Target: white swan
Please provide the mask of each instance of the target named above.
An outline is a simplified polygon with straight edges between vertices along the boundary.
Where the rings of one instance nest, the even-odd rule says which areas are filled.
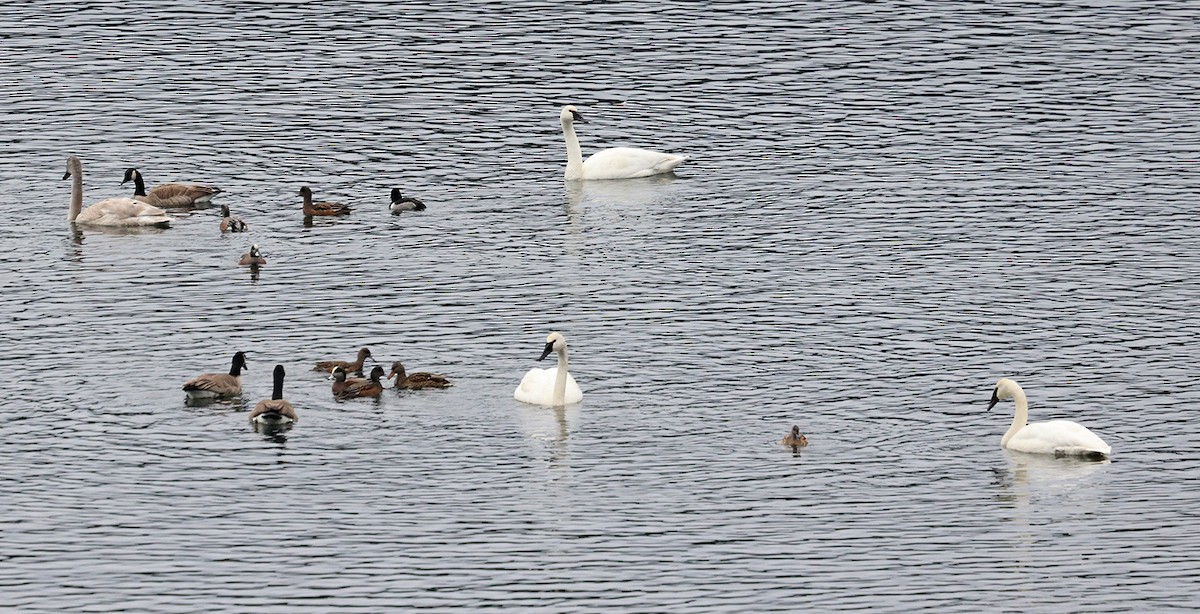
[[[99,201],[82,210],[82,164],[77,156],[69,156],[67,163],[67,171],[62,179],[73,178],[72,195],[68,218],[70,223],[104,226],[131,227],[169,227],[170,219],[163,210],[130,198],[111,198]]]
[[[1057,457],[1068,456],[1081,456],[1100,460],[1110,456],[1111,447],[1085,427],[1075,422],[1063,420],[1055,420],[1028,424],[1028,403],[1025,393],[1015,381],[1004,377],[997,382],[989,406],[989,410],[1002,400],[1015,399],[1016,411],[1012,424],[1001,440],[1002,447],[1021,452],[1040,454],[1052,454]]]
[[[582,392],[568,370],[568,364],[565,337],[555,331],[547,337],[544,351],[538,360],[542,360],[553,351],[558,353],[558,367],[543,369],[533,368],[527,372],[514,392],[514,398],[519,401],[532,404],[555,407],[582,402]]]
[[[671,172],[688,158],[682,156],[643,149],[623,147],[605,149],[592,154],[586,161],[582,159],[581,149],[573,126],[574,122],[587,123],[572,104],[562,107],[560,118],[566,142],[567,152],[566,180],[595,179],[624,179],[644,177]]]

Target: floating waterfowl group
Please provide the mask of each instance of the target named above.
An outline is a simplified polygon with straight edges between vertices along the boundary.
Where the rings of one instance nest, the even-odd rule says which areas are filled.
[[[207,204],[223,191],[217,187],[188,183],[163,183],[147,191],[141,173],[133,167],[126,170],[122,184],[133,181],[135,188],[132,198],[108,198],[83,208],[82,163],[77,156],[69,156],[64,179],[74,178],[68,218],[71,224],[128,227],[169,227],[171,219],[162,208],[191,207]],[[1100,459],[1109,458],[1112,448],[1084,426],[1064,420],[1028,424],[1028,404],[1023,390],[1012,379],[1002,378],[995,386],[988,410],[1003,400],[1015,399],[1016,411],[1013,422],[1001,440],[1001,446],[1019,452]],[[671,173],[688,157],[626,146],[599,150],[584,160],[574,125],[587,123],[575,105],[561,107],[560,120],[566,146],[567,162],[563,177],[568,181],[629,179]],[[517,401],[555,407],[582,402],[582,392],[568,369],[566,338],[558,332],[549,333],[539,361],[554,352],[558,358],[556,367],[529,369],[512,394]],[[366,359],[374,360],[367,348],[360,349],[354,361],[321,361],[313,369],[332,375],[331,391],[337,399],[379,397],[383,392],[384,367],[375,365],[367,377],[360,377]],[[247,367],[244,352],[236,352],[229,373],[207,373],[189,380],[182,386],[190,399],[239,397],[242,393],[241,371]],[[249,417],[257,424],[285,424],[297,421],[297,410],[283,398],[284,366],[275,366],[272,398],[258,402]],[[407,374],[403,364],[396,360],[387,376],[398,390],[417,390],[452,386],[444,376],[425,372]],[[313,191],[307,184],[299,189],[305,223],[309,225],[314,216],[348,216],[353,211],[347,204],[313,200]],[[399,188],[392,188],[388,208],[392,214],[426,211],[426,204],[415,198],[403,196]],[[246,232],[249,226],[222,204],[220,232]],[[797,424],[779,443],[796,451],[810,443]],[[238,262],[254,270],[267,263],[256,243]]]

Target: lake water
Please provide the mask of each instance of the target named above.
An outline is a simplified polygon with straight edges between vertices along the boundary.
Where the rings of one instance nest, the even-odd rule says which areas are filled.
[[[1200,330],[1200,4],[1179,2],[959,3],[494,3],[32,2],[0,7],[0,294],[0,395],[0,610],[36,612],[364,612],[509,608],[521,611],[1193,611],[1200,607],[1200,472],[1196,335]],[[151,184],[177,180],[212,183],[251,232],[221,236],[216,208],[176,214],[172,229],[126,234],[68,227],[65,159],[83,158],[86,201],[131,193],[119,183],[125,168],[138,167]],[[996,380],[1007,375],[1025,386],[1034,419],[1071,417],[1113,445],[1111,463],[1022,456],[999,448],[1014,405],[984,411]],[[675,177],[566,185],[559,107],[578,105],[584,153],[625,144],[690,155]],[[337,402],[312,361],[353,356],[365,344],[380,361],[448,374],[455,388]],[[511,393],[554,329],[566,335],[584,403],[558,410],[517,403]],[[195,374],[225,370],[238,349],[250,359],[242,401],[189,407],[179,386]],[[274,364],[288,368],[286,391],[301,419],[288,433],[256,434],[245,414],[270,392]],[[350,218],[303,223],[298,190],[356,207]],[[388,191],[395,186],[429,204],[426,213],[388,215]],[[253,242],[270,262],[256,277],[235,262]],[[777,444],[794,423],[812,442],[798,454]]]

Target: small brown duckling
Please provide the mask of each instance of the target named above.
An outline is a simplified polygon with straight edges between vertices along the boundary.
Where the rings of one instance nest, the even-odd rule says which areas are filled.
[[[314,371],[328,372],[332,370],[336,367],[341,367],[351,373],[362,374],[363,365],[366,359],[370,358],[374,360],[369,349],[364,347],[359,350],[355,361],[350,362],[335,360],[330,360],[317,362]]]
[[[296,412],[290,403],[283,398],[283,385],[285,374],[283,365],[276,365],[274,372],[273,393],[271,399],[260,401],[251,412],[249,417],[251,421],[261,424],[282,424],[294,422],[298,419]]]
[[[451,382],[442,375],[425,372],[417,372],[406,376],[405,368],[400,361],[394,361],[387,379],[396,378],[395,388],[402,389],[446,388],[452,386]]]
[[[803,447],[808,445],[808,441],[805,435],[801,433],[798,426],[793,426],[790,433],[781,440],[782,445],[794,448]]]
[[[335,392],[337,397],[343,399],[365,397],[379,397],[383,391],[383,385],[380,381],[384,374],[383,367],[376,365],[370,373],[369,379],[355,378],[346,379],[340,392]],[[340,377],[335,374],[335,386],[339,383],[336,378]]]
[[[304,215],[308,217],[315,216],[325,216],[348,215],[351,213],[351,208],[345,204],[329,202],[317,202],[315,204],[312,200],[312,192],[309,187],[305,186],[300,189],[300,193],[304,198],[303,211]]]
[[[220,228],[221,232],[245,232],[248,228],[245,222],[240,218],[231,215],[228,205],[221,204],[221,215]]]
[[[258,266],[265,265],[267,262],[265,258],[261,256],[258,245],[254,243],[251,247],[249,252],[242,255],[238,264],[241,266]]]

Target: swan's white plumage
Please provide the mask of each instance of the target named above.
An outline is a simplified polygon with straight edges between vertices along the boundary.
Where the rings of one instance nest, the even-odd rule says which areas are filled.
[[[527,372],[514,392],[514,399],[527,403],[552,407],[582,402],[581,390],[568,370],[567,349],[565,338],[557,332],[552,332],[547,338],[542,359],[552,351],[557,353],[558,363],[556,367],[544,369],[534,368]]]
[[[569,105],[562,108],[560,118],[567,146],[568,162],[564,175],[566,180],[595,179],[627,179],[644,177],[671,172],[688,158],[684,156],[637,148],[621,147],[605,149],[597,152],[583,160],[579,143],[573,126],[576,118],[581,117],[574,106]]]
[[[522,379],[514,394],[516,400],[532,404],[548,406],[554,406],[554,386],[558,371],[557,366],[545,369],[535,368],[529,370]],[[567,405],[582,402],[582,392],[572,376],[568,371],[566,381],[563,403]]]
[[[1001,400],[1015,399],[1016,411],[1012,424],[1001,440],[1002,447],[1021,452],[1063,456],[1109,457],[1112,448],[1099,437],[1080,424],[1066,420],[1053,420],[1045,422],[1028,423],[1028,402],[1024,392],[1016,382],[1006,377],[997,382],[989,409]]]
[[[67,166],[67,172],[63,179],[72,178],[72,195],[68,218],[69,222],[88,225],[118,227],[167,227],[171,222],[163,210],[130,198],[120,197],[105,199],[82,209],[82,163],[77,156],[69,156]]]

